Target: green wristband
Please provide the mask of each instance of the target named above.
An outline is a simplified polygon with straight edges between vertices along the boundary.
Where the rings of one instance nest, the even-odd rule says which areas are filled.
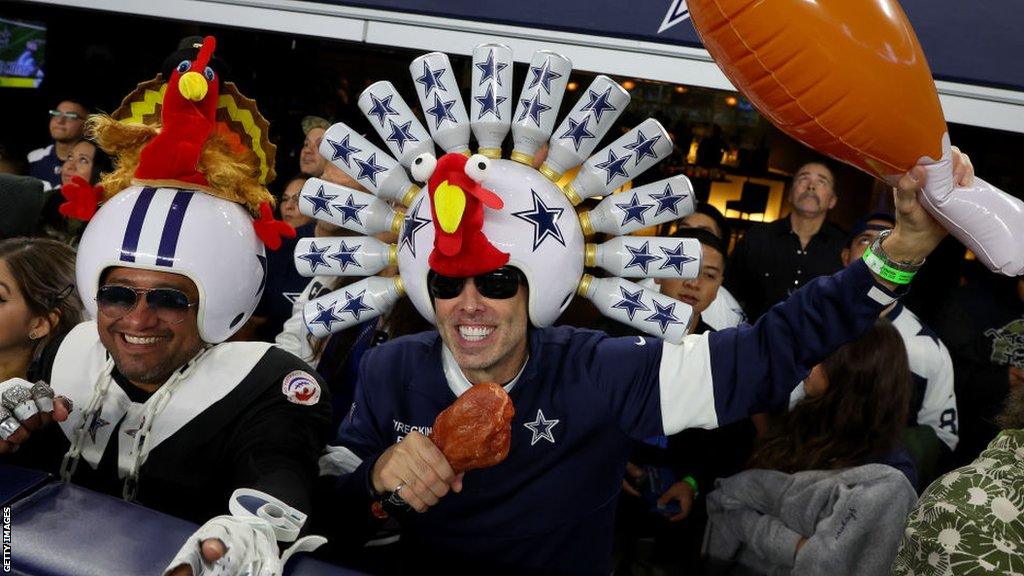
[[[691,476],[686,476],[682,480],[691,486],[694,492],[694,496],[698,496],[699,492],[697,481]]]
[[[910,283],[916,272],[911,272],[899,270],[888,265],[886,261],[874,254],[869,247],[865,251],[862,258],[870,270],[871,270],[883,279],[898,285],[905,285]]]

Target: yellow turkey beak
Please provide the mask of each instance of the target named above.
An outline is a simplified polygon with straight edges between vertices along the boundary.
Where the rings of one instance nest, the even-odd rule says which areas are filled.
[[[437,188],[434,193],[434,206],[442,230],[447,233],[453,233],[458,227],[461,222],[466,204],[466,196],[462,189],[457,186],[449,184],[446,179]]]
[[[208,83],[204,76],[195,71],[190,71],[181,76],[178,83],[179,91],[183,97],[191,101],[196,102],[200,101],[206,96],[208,89]]]

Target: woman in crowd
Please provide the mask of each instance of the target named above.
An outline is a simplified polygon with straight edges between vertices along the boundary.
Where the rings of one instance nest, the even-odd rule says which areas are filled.
[[[113,170],[112,162],[109,156],[93,142],[89,140],[82,140],[75,145],[64,162],[61,171],[61,185],[67,185],[74,176],[79,176],[94,186],[99,182],[101,173],[106,173]]]

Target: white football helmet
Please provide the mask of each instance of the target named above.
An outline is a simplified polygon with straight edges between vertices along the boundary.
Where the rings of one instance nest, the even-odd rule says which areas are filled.
[[[482,231],[490,242],[498,249],[509,254],[509,265],[518,269],[525,275],[528,285],[529,318],[534,327],[550,326],[572,300],[584,269],[584,237],[575,210],[558,187],[538,171],[513,161],[496,159],[491,161],[486,174],[473,174],[482,186],[500,196],[505,205],[500,211],[486,208]],[[409,296],[419,312],[430,322],[435,323],[434,309],[427,285],[429,269],[428,259],[434,247],[434,228],[428,191],[424,188],[412,201],[404,221],[398,244],[398,262],[400,273]]]
[[[133,186],[118,193],[101,207],[86,227],[78,249],[76,272],[78,289],[87,310],[94,319],[97,314],[96,295],[103,270],[113,267],[126,267],[180,274],[194,281],[199,293],[198,322],[200,336],[205,343],[218,343],[227,339],[246,322],[259,302],[266,280],[266,258],[263,244],[255,234],[252,217],[241,205],[195,190]]]

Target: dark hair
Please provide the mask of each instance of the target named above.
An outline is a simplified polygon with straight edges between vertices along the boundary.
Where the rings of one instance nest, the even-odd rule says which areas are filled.
[[[731,236],[731,228],[726,218],[719,210],[709,203],[703,202],[698,202],[695,207],[695,213],[705,214],[712,219],[721,232],[721,240],[727,244]]]
[[[98,143],[91,139],[82,140],[89,143],[94,146],[94,151],[92,172],[89,183],[94,186],[100,183],[101,174],[112,173],[114,168],[112,159],[107,153],[102,150]]]
[[[838,198],[838,183],[836,177],[836,171],[832,165],[823,159],[811,159],[801,163],[797,168],[792,177],[787,188],[787,192],[792,189],[801,168],[811,164],[817,164],[826,168],[832,178],[832,190],[834,195]]]
[[[805,398],[771,427],[751,458],[752,467],[775,469],[791,473],[804,470],[844,468],[864,464],[871,455],[893,448],[904,428],[909,410],[912,383],[906,350],[899,334],[887,319],[880,318],[861,338],[845,345],[821,364],[829,382],[826,390],[821,396]]]
[[[683,238],[694,238],[700,241],[701,245],[709,247],[715,250],[721,254],[724,262],[727,256],[724,244],[718,237],[705,229],[692,227],[679,227],[670,237]]]
[[[30,238],[20,237],[0,241],[0,259],[4,260],[22,295],[30,312],[35,316],[46,316],[55,311],[60,316],[57,325],[52,327],[47,340],[52,341],[62,338],[82,320],[82,303],[77,292],[75,282],[75,250],[68,245],[48,238]]]

